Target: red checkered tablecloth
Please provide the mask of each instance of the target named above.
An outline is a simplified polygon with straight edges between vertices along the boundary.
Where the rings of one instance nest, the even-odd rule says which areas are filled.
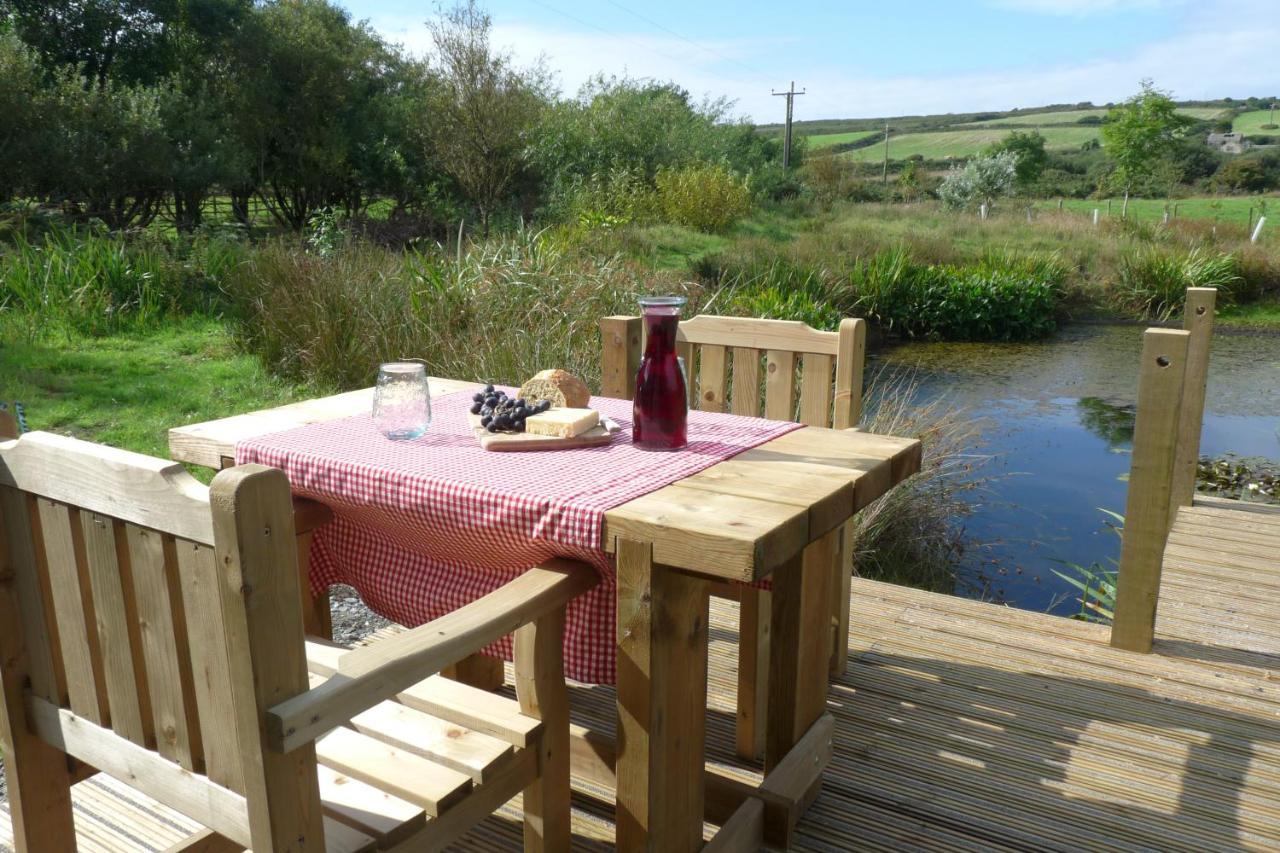
[[[317,531],[312,544],[310,575],[313,592],[319,594],[335,583],[351,584],[373,610],[401,624],[416,626],[466,605],[549,557],[564,557],[584,561],[599,569],[603,582],[569,606],[566,623],[565,664],[568,677],[593,684],[615,681],[615,567],[602,545],[603,513],[794,429],[796,424],[714,413],[690,412],[688,448],[677,452],[645,452],[630,443],[631,402],[595,397],[591,405],[624,428],[607,447],[500,454],[480,449],[467,417],[472,391],[433,399],[434,417],[427,435],[413,441],[389,441],[378,433],[370,416],[364,415],[300,427],[243,441],[236,448],[236,463],[256,462],[284,469],[296,494],[322,501],[334,510],[335,519]],[[486,651],[510,659],[511,643],[508,637]]]

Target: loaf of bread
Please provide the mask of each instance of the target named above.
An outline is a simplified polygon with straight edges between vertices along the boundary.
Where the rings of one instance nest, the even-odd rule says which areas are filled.
[[[550,436],[560,438],[572,438],[585,433],[599,424],[599,413],[594,410],[582,408],[553,408],[548,411],[527,417],[525,423],[526,433],[533,435]]]
[[[583,381],[564,370],[553,369],[540,372],[522,386],[518,396],[530,404],[549,399],[553,408],[587,408],[591,394]]]

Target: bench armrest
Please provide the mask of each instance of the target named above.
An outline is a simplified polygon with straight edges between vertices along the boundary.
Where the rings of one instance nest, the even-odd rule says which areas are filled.
[[[272,748],[285,753],[313,740],[356,715],[523,626],[562,607],[600,582],[597,573],[588,565],[566,560],[553,560],[530,569],[517,578],[472,603],[424,625],[340,655],[337,672],[323,684],[270,708],[266,713],[267,736]]]

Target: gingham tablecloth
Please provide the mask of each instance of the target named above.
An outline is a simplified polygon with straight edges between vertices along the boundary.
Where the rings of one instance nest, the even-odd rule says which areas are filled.
[[[522,453],[497,453],[481,450],[467,418],[472,392],[460,392],[433,400],[434,418],[427,434],[418,440],[394,442],[381,437],[369,415],[309,425],[240,442],[236,450],[236,463],[256,462],[284,469],[296,494],[321,501],[334,509],[334,520],[316,531],[312,544],[310,576],[313,593],[319,594],[335,583],[351,584],[373,610],[401,624],[416,626],[468,604],[549,557],[565,557],[590,563],[601,573],[602,583],[568,606],[564,662],[568,677],[591,683],[613,683],[615,675],[615,566],[602,547],[603,513],[794,429],[796,424],[697,411],[689,415],[689,447],[679,452],[646,452],[631,445],[631,402],[595,397],[590,405],[624,428],[607,447]],[[485,651],[511,659],[511,639],[507,637]]]

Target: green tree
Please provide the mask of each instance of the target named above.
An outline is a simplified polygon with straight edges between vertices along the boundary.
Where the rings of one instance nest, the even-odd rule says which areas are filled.
[[[1140,92],[1109,111],[1102,128],[1103,146],[1115,166],[1111,180],[1125,193],[1121,216],[1126,218],[1129,196],[1134,187],[1152,176],[1160,160],[1171,155],[1193,120],[1176,112],[1176,105],[1168,93],[1156,89],[1151,80],[1142,80]]]
[[[491,19],[472,2],[454,7],[429,23],[440,73],[440,84],[427,104],[434,117],[431,145],[443,170],[450,175],[477,211],[482,231],[488,234],[491,219],[525,171],[535,130],[548,100],[548,84],[542,68],[517,69],[509,55],[495,51],[490,43]]]
[[[1048,163],[1048,155],[1046,151],[1046,140],[1038,130],[1013,131],[1002,140],[988,147],[984,153],[988,155],[993,155],[1005,152],[1013,153],[1016,158],[1016,185],[1025,190],[1031,187],[1042,175]]]
[[[1017,155],[1009,151],[996,154],[974,157],[961,169],[954,169],[939,186],[938,193],[944,204],[953,209],[964,209],[975,203],[987,205],[988,211],[994,207],[996,199],[1012,195],[1016,180]]]
[[[42,130],[42,123],[38,111],[42,74],[37,57],[13,34],[0,34],[0,116],[5,117],[0,123],[0,202],[9,200],[17,193],[32,190],[33,169],[40,156],[38,137]]]

